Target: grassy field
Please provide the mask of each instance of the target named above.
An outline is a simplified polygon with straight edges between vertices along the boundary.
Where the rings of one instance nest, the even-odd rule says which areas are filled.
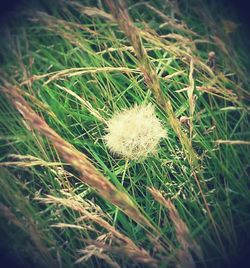
[[[130,1],[126,2],[109,0],[101,1],[44,1],[30,3],[15,12],[1,29],[0,60],[0,146],[0,208],[1,252],[23,267],[211,267],[229,267],[234,263],[239,264],[243,255],[249,250],[250,205],[249,150],[250,141],[249,120],[249,67],[246,37],[242,26],[237,23],[237,17],[223,6],[223,2],[213,2],[206,6],[203,1]],[[121,115],[132,114],[123,125],[116,127],[117,135],[130,142],[123,153],[110,149],[106,133],[110,131],[111,118]],[[142,145],[145,155],[133,157],[142,139],[146,140],[145,128],[156,144],[153,149],[146,143]],[[129,112],[134,106],[153,108],[153,118],[138,114]],[[141,124],[140,135],[135,136]]]

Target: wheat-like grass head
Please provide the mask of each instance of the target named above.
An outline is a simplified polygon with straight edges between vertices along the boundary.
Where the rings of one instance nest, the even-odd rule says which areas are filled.
[[[146,157],[151,153],[155,151],[159,143],[160,139],[166,136],[166,132],[163,127],[160,121],[156,116],[154,109],[154,107],[150,104],[146,105],[136,105],[133,107],[116,114],[107,122],[107,133],[104,138],[105,142],[112,153],[119,155],[127,159],[142,159]]]

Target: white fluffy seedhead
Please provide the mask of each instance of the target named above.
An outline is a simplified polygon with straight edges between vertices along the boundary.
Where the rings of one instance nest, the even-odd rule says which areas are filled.
[[[132,108],[123,111],[113,116],[107,123],[107,133],[104,138],[107,145],[112,152],[121,156],[127,159],[136,159],[145,158],[147,155],[155,150],[161,138],[166,136],[166,132],[163,128],[159,120],[156,116],[152,104],[146,105],[136,105]]]

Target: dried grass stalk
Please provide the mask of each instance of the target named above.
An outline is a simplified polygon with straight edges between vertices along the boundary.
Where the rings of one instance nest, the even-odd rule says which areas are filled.
[[[61,137],[52,129],[49,126],[36,112],[34,112],[27,102],[21,95],[21,91],[18,87],[11,86],[1,88],[8,98],[20,113],[21,113],[25,120],[31,127],[47,137],[64,159],[68,163],[74,167],[80,174],[80,179],[94,189],[104,198],[111,203],[117,206],[136,222],[151,228],[152,229],[156,229],[151,224],[141,213],[135,204],[131,200],[127,194],[115,188],[115,186],[111,183],[101,174],[96,169],[87,158],[85,155],[77,150],[70,144]]]
[[[154,94],[156,99],[161,106],[164,106],[164,97],[160,88],[158,79],[156,73],[153,68],[147,56],[147,53],[141,41],[141,37],[139,31],[133,24],[126,9],[125,9],[123,1],[119,0],[120,1],[106,0],[106,2],[110,9],[115,19],[130,41],[133,47],[139,62],[140,68],[144,76],[146,82]]]
[[[128,237],[120,232],[106,220],[102,217],[106,215],[104,213],[100,215],[92,211],[90,212],[85,203],[80,202],[73,196],[66,198],[61,198],[49,195],[44,198],[36,198],[41,201],[49,204],[51,203],[66,206],[74,210],[79,212],[82,216],[76,221],[79,222],[84,221],[85,224],[87,221],[91,221],[108,231],[112,236],[116,242],[120,246],[115,246],[108,243],[106,244],[102,242],[95,240],[84,240],[84,242],[90,245],[95,246],[107,252],[111,252],[120,255],[125,255],[133,260],[140,263],[149,264],[153,267],[157,264],[157,260],[150,256],[150,254],[144,249],[139,247]],[[59,223],[56,227],[71,227]],[[74,224],[73,228],[77,228]]]
[[[74,263],[78,264],[86,261],[93,256],[100,259],[104,261],[112,268],[121,268],[121,266],[110,257],[106,254],[102,251],[104,251],[103,248],[100,248],[94,245],[90,245],[85,248],[86,249],[79,250],[79,253],[84,255],[77,259],[78,260]]]
[[[164,109],[165,109],[168,115],[170,125],[178,136],[183,146],[187,152],[188,158],[192,164],[197,161],[197,157],[186,134],[182,130],[179,122],[174,113],[171,102],[165,98],[161,89],[158,77],[156,72],[151,64],[146,51],[142,43],[141,38],[141,31],[135,27],[131,20],[122,0],[117,1],[109,0],[105,0],[118,24],[130,41],[134,49],[139,62],[139,66],[144,76],[145,81],[149,87],[152,91],[159,105]]]
[[[88,244],[93,245],[107,252],[111,252],[114,254],[122,256],[126,255],[127,257],[131,259],[135,262],[137,262],[147,266],[148,267],[156,268],[160,266],[158,266],[158,261],[150,256],[144,249],[136,248],[130,246],[132,245],[126,244],[119,244],[118,246],[114,246],[109,244],[106,244],[97,240],[84,240],[84,242]]]
[[[139,71],[140,70],[123,67],[99,67],[101,68],[93,67],[84,67],[80,68],[71,68],[44,74],[40,75],[34,75],[30,78],[29,79],[22,82],[20,86],[25,85],[34,81],[37,81],[48,77],[48,80],[43,84],[46,85],[51,82],[59,79],[63,79],[68,77],[84,75],[85,74],[90,74],[103,73],[101,72],[107,73],[112,72],[133,73],[139,73]]]
[[[217,140],[214,142],[218,144],[222,144],[237,145],[241,145],[239,144],[246,145],[250,145],[250,141],[238,140]]]
[[[166,200],[161,193],[161,192],[154,188],[148,188],[148,189],[156,201],[157,201],[162,205],[167,208],[169,212],[169,216],[174,226],[176,234],[176,237],[181,246],[181,248],[178,252],[178,258],[180,262],[180,267],[195,267],[195,264],[192,256],[190,252],[190,250],[197,255],[198,258],[202,260],[203,259],[203,255],[200,247],[192,237],[188,228],[184,221],[180,217],[178,212],[171,200]]]

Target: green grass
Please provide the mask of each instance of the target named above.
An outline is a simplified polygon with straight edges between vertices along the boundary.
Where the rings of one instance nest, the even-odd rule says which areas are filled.
[[[86,260],[80,264],[84,267],[108,267],[118,265],[122,267],[145,267],[145,255],[137,253],[131,254],[123,240],[118,238],[95,218],[103,219],[138,246],[146,250],[157,262],[157,267],[171,267],[177,263],[184,267],[178,254],[181,244],[168,209],[159,203],[151,194],[147,187],[158,189],[166,199],[171,198],[183,222],[187,225],[191,235],[203,251],[203,260],[194,257],[198,267],[220,266],[235,259],[245,249],[249,235],[250,220],[249,167],[249,144],[230,144],[234,140],[249,141],[249,121],[248,92],[249,78],[246,74],[249,62],[245,62],[244,45],[239,30],[228,35],[222,30],[215,31],[212,25],[218,25],[218,29],[224,29],[221,25],[222,17],[213,16],[215,10],[221,8],[219,3],[209,8],[204,6],[198,10],[193,1],[180,1],[181,17],[178,25],[173,19],[174,10],[158,1],[150,1],[150,6],[128,2],[130,16],[139,31],[153,69],[157,74],[163,95],[171,102],[176,118],[188,116],[193,127],[191,135],[188,126],[181,125],[182,132],[186,134],[198,159],[196,164],[189,160],[190,151],[182,145],[171,126],[168,115],[155,98],[140,69],[141,64],[133,50],[130,42],[116,22],[102,16],[94,9],[87,9],[96,1],[84,1],[80,8],[63,1],[53,4],[45,1],[39,3],[18,14],[0,31],[3,39],[0,46],[1,60],[1,89],[15,85],[21,89],[25,98],[35,112],[41,116],[61,137],[87,156],[93,165],[118,189],[126,193],[142,213],[159,232],[159,238],[148,226],[139,224],[137,220],[128,216],[80,180],[79,172],[65,161],[53,142],[27,123],[1,91],[0,104],[0,136],[1,154],[0,193],[1,231],[5,237],[2,243],[22,265],[41,267],[78,267],[75,262],[84,254],[78,251],[85,249]],[[154,103],[157,115],[167,132],[167,138],[162,139],[157,152],[142,161],[127,161],[119,156],[111,154],[103,140],[106,125],[100,118],[106,121],[117,112],[141,103]],[[195,111],[190,113],[190,101],[186,89],[194,80]],[[212,49],[216,54],[216,65],[214,71],[206,67],[207,55]],[[190,57],[194,58],[194,72],[190,78]],[[227,140],[229,144],[217,144],[216,140]],[[202,193],[195,178],[196,173]],[[155,241],[148,236],[151,231]],[[110,12],[104,3],[105,12]],[[166,15],[157,14],[156,9]],[[171,24],[164,24],[168,18]],[[237,41],[233,44],[232,35]],[[132,246],[132,253],[136,251]]]

